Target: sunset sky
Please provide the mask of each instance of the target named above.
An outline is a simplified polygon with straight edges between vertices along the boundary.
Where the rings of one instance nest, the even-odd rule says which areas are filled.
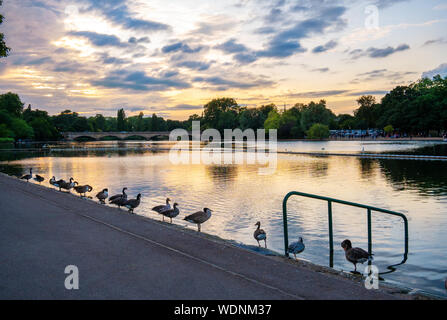
[[[0,92],[17,92],[25,103],[53,114],[69,109],[88,116],[97,114],[116,115],[117,108],[124,107],[128,116],[142,112],[175,119],[185,119],[192,113],[200,114],[204,103],[215,97],[233,97],[242,105],[253,107],[269,103],[291,106],[296,103],[324,99],[335,113],[351,113],[356,106],[355,100],[362,94],[372,94],[379,98],[395,86],[415,81],[422,76],[447,75],[447,0],[373,0],[369,1],[287,0],[97,0],[5,0],[0,10],[6,19],[0,29],[12,50],[9,57],[0,59]]]

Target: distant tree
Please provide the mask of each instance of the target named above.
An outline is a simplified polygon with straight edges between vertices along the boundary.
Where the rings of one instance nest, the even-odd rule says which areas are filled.
[[[388,125],[385,127],[384,128],[385,133],[389,136],[394,132],[394,129],[392,125]]]
[[[375,108],[376,101],[374,97],[370,95],[366,96],[363,96],[357,100],[359,107],[358,109],[354,111],[354,114],[361,128],[361,129],[365,129],[372,128],[376,127],[376,123],[377,119],[376,115]]]
[[[17,94],[10,92],[8,92],[8,93],[0,95],[0,110],[5,110],[15,117],[21,117],[24,105]]]
[[[0,125],[0,138],[14,138],[15,136],[14,132],[8,128],[9,127],[5,124],[3,123],[1,124]]]
[[[124,109],[119,109],[117,113],[117,130],[120,131],[125,131],[127,126],[126,125],[126,117]]]
[[[14,118],[11,123],[10,129],[14,132],[15,139],[32,139],[34,136],[34,132],[32,127],[27,124],[25,120],[17,118]]]
[[[66,110],[57,115],[52,117],[52,119],[53,123],[59,132],[65,132],[76,131],[73,126],[73,125],[79,116],[76,112],[72,112],[71,110]]]
[[[335,114],[331,110],[326,107],[326,100],[320,100],[320,102],[316,103],[312,101],[307,105],[302,105],[300,109],[301,113],[301,117],[300,121],[302,130],[306,132],[313,124],[318,123],[323,124],[329,126],[332,119],[335,119]]]
[[[140,112],[137,118],[136,125],[136,131],[138,131],[140,132],[145,130],[144,115],[144,113],[142,112]]]
[[[203,124],[205,128],[214,128],[222,132],[225,129],[233,129],[239,126],[238,120],[238,116],[240,111],[240,107],[237,103],[235,99],[231,98],[217,98],[219,99],[214,99],[209,102],[205,104],[204,109]]]
[[[4,34],[2,33],[0,33],[0,58],[8,56],[10,50],[11,49],[7,47],[5,42],[4,39]],[[4,19],[3,15],[0,14],[0,25],[2,24]],[[3,1],[1,0],[0,1],[0,6],[1,6]]]
[[[93,128],[91,128],[88,121],[86,117],[78,117],[74,122],[72,127],[75,132],[84,132],[93,131]]]
[[[97,114],[94,118],[95,126],[97,131],[103,132],[106,131],[106,120],[104,116],[100,114]]]
[[[264,128],[268,131],[274,129],[279,130],[281,117],[277,110],[274,110],[270,111],[266,120],[265,119]]]
[[[57,132],[55,128],[52,123],[51,123],[46,119],[42,117],[37,117],[30,121],[29,124],[32,128],[34,133],[34,139],[35,139],[39,141],[43,141],[56,139],[58,136]]]
[[[307,138],[310,139],[326,139],[328,138],[330,134],[329,127],[325,125],[317,123],[315,125],[314,123],[311,127],[307,132]]]

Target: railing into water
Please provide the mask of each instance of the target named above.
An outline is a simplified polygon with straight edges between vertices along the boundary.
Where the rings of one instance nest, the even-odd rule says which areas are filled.
[[[335,203],[366,209],[367,213],[368,233],[368,253],[372,255],[372,231],[371,227],[372,223],[371,219],[372,211],[400,217],[404,220],[404,235],[405,239],[404,250],[404,257],[401,263],[387,267],[390,271],[384,273],[389,273],[394,271],[396,266],[403,264],[406,262],[408,255],[408,221],[405,215],[401,213],[357,203],[340,200],[327,197],[293,191],[286,195],[283,201],[283,216],[284,238],[284,243],[285,255],[289,257],[288,248],[289,244],[288,237],[287,202],[291,196],[297,196],[327,201],[328,207],[328,218],[329,240],[329,264],[332,269],[333,265],[333,256],[334,252],[333,243],[333,233],[332,210],[332,204]]]

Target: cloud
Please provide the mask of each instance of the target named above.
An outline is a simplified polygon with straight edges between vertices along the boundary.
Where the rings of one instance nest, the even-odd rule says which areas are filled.
[[[273,85],[273,82],[266,80],[242,81],[233,80],[227,79],[217,76],[213,76],[205,77],[200,76],[193,78],[194,82],[206,83],[206,84],[217,87],[218,90],[226,90],[231,88],[246,89],[257,87],[264,87]]]
[[[424,46],[439,44],[447,44],[447,40],[443,38],[437,38],[439,39],[434,39],[426,41],[424,44]]]
[[[311,71],[325,73],[330,71],[330,69],[326,67],[322,68],[316,68]]]
[[[123,0],[84,0],[89,6],[87,10],[90,11],[92,10],[101,12],[105,18],[127,29],[143,31],[161,31],[170,30],[170,26],[166,24],[149,20],[144,19],[134,18],[127,5],[127,1]]]
[[[315,47],[312,51],[314,53],[320,53],[325,52],[334,48],[339,44],[337,42],[332,40],[332,41],[327,42],[326,44]]]
[[[327,91],[316,91],[304,92],[287,94],[286,96],[292,98],[322,98],[330,96],[337,96],[348,92],[351,90],[329,90]]]
[[[198,52],[204,48],[200,46],[194,49],[191,49],[186,43],[180,42],[175,42],[175,43],[165,46],[162,48],[162,52],[165,53],[181,52],[186,53],[194,53]]]
[[[150,41],[149,37],[142,37],[140,38],[133,37],[129,38],[128,42],[132,44],[149,43],[150,43]]]
[[[315,34],[322,34],[330,28],[344,26],[345,23],[342,17],[346,11],[346,8],[342,6],[325,7],[321,9],[316,16],[304,20],[274,35],[264,50],[257,51],[257,56],[262,57],[270,57],[283,58],[291,56],[296,53],[307,51],[300,43],[301,40]]]
[[[178,79],[173,79],[170,77],[154,77],[146,75],[146,73],[141,71],[135,71],[117,70],[110,73],[105,77],[91,82],[92,85],[110,88],[115,88],[128,89],[138,91],[160,91],[174,88],[177,89],[185,89],[191,87],[189,83]]]
[[[410,49],[410,46],[406,44],[403,44],[395,48],[389,47],[383,49],[375,48],[369,48],[367,51],[369,57],[374,58],[381,58],[386,57],[393,54],[397,52],[404,51]]]
[[[19,56],[13,60],[13,65],[30,66],[39,66],[44,64],[53,62],[53,58],[49,57],[36,58],[32,56],[23,55],[25,56]]]
[[[373,4],[380,8],[381,9],[387,8],[392,6],[398,3],[404,2],[408,2],[410,0],[376,0]]]
[[[204,71],[208,69],[211,65],[211,63],[204,62],[198,61],[184,61],[179,63],[175,66],[179,67],[183,67],[191,69],[200,71]]]
[[[371,95],[376,96],[380,95],[383,96],[390,92],[389,91],[381,90],[371,90],[369,91],[361,91],[353,92],[349,93],[349,96],[358,96]]]
[[[236,42],[236,39],[233,38],[215,47],[217,49],[219,49],[226,53],[237,53],[249,51],[249,49],[244,45]]]
[[[389,56],[395,53],[408,50],[411,48],[408,44],[402,44],[394,48],[390,46],[385,48],[379,48],[371,47],[365,50],[360,49],[356,49],[349,52],[350,55],[352,60],[358,59],[361,57],[367,56],[371,58],[384,58]]]
[[[87,31],[72,31],[68,33],[68,34],[72,36],[85,38],[89,40],[93,45],[100,47],[106,46],[115,47],[125,47],[129,45],[126,43],[121,42],[121,41],[117,36],[113,35],[101,34],[93,32]]]
[[[443,63],[445,64],[442,64],[436,68],[432,70],[425,72],[422,74],[422,78],[430,78],[430,79],[437,75],[439,75],[442,77],[447,77],[447,63]]]
[[[169,110],[195,110],[202,109],[202,106],[193,105],[185,104],[179,104],[173,107],[170,107]]]

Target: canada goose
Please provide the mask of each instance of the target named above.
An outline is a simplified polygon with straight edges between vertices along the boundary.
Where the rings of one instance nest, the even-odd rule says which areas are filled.
[[[174,218],[179,215],[178,203],[174,203],[173,208],[173,209],[166,210],[161,212],[162,215],[167,217],[170,218],[170,222],[172,225],[172,218]]]
[[[73,182],[74,179],[72,178],[70,178],[69,182],[64,182],[66,181],[62,180],[58,183],[59,185],[59,190],[64,189],[70,192],[70,191],[74,186],[78,184],[77,182]]]
[[[74,186],[75,191],[80,194],[81,197],[86,197],[86,193],[89,192],[90,192],[94,189],[89,185],[83,185],[81,186]],[[77,183],[76,181],[75,183]],[[85,195],[82,195],[83,194]]]
[[[166,200],[166,204],[165,205],[161,205],[153,207],[152,210],[156,212],[161,214],[164,211],[172,209],[169,203],[171,201],[168,197]],[[163,216],[163,222],[164,220],[164,214]]]
[[[168,197],[166,200],[166,204],[165,205],[161,205],[153,207],[152,210],[157,212],[160,213],[163,211],[171,209],[171,207],[169,203],[171,201]]]
[[[198,232],[202,231],[201,230],[201,224],[205,222],[210,218],[213,211],[208,208],[204,208],[203,211],[199,211],[195,213],[185,217],[184,220],[198,225]]]
[[[131,199],[126,201],[123,205],[130,210],[128,212],[135,213],[132,211],[140,205],[141,198],[141,194],[138,194],[136,199]]]
[[[32,177],[32,168],[30,168],[29,171],[31,173],[21,176],[23,177],[19,177],[21,178],[19,179],[26,180],[28,183],[29,181]]]
[[[266,241],[267,235],[266,237],[266,232],[262,229],[260,229],[261,224],[259,221],[254,225],[257,226],[257,229],[255,230],[253,236],[257,241],[260,248],[260,244],[259,241],[264,240],[265,244],[265,248],[267,248]]]
[[[45,179],[45,178],[41,176],[36,174],[34,178],[33,179],[38,182],[39,182],[40,185]]]
[[[300,239],[296,242],[291,243],[288,247],[288,252],[294,254],[295,260],[296,258],[296,254],[298,254],[304,251],[305,250],[305,246],[303,242],[303,238],[301,237],[298,238]]]
[[[115,200],[124,196],[126,196],[126,200],[127,198],[127,196],[125,191],[127,190],[127,187],[124,187],[122,190],[122,194],[118,194],[113,196],[109,198],[109,203],[110,203],[114,200]]]
[[[352,244],[350,240],[344,240],[341,244],[341,246],[344,250],[347,261],[348,261],[354,264],[355,268],[354,273],[357,273],[356,266],[357,262],[363,264],[364,262],[373,260],[373,258],[369,253],[364,250],[360,248],[352,248]]]
[[[111,198],[109,198],[109,203],[117,205],[120,209],[122,205],[123,207],[127,201],[127,195],[125,191],[128,188],[123,188],[122,194],[120,195],[116,195]]]
[[[105,201],[108,197],[108,189],[106,188],[104,189],[95,196],[99,199],[99,200],[101,204],[105,204]]]

